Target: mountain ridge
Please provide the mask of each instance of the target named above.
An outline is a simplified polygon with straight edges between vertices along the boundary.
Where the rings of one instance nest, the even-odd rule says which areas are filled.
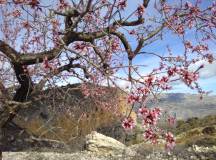
[[[151,101],[147,102],[147,106],[154,107],[156,106],[161,108],[163,111],[176,116],[177,119],[181,119],[185,120],[189,118],[196,117],[204,117],[208,115],[215,115],[216,113],[216,96],[214,95],[206,95],[201,99],[200,100],[200,95],[196,94],[180,93],[168,93],[166,94],[162,94],[158,95],[156,103]],[[136,105],[136,109],[139,108],[139,105]]]

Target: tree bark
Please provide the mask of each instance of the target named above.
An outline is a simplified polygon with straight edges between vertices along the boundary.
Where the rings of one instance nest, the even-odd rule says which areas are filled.
[[[17,79],[20,84],[20,86],[17,90],[13,98],[13,101],[20,102],[24,102],[28,100],[33,89],[33,84],[31,80],[31,78],[28,72],[26,67],[25,69],[25,66],[18,64],[13,64],[15,72]],[[20,110],[20,106],[19,106],[15,108],[12,113],[10,113],[6,114],[4,124],[3,123],[2,128],[6,126],[9,122],[11,122],[16,115],[19,111]]]

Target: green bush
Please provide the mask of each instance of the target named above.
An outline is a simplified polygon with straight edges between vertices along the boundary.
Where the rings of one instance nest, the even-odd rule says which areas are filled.
[[[181,120],[179,120],[177,121],[177,125],[175,129],[171,130],[176,134],[179,134],[195,128],[202,127],[210,126],[216,124],[216,115],[210,115],[203,118],[200,118],[200,119],[196,117],[192,118],[189,119],[185,121]]]

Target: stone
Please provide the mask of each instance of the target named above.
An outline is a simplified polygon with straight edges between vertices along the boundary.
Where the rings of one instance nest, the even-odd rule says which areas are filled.
[[[118,154],[122,154],[125,150],[126,152],[126,146],[122,143],[110,137],[108,137],[102,134],[98,133],[95,131],[92,132],[86,136],[86,150],[92,152],[103,155],[111,154],[109,155]]]
[[[89,133],[86,137],[86,139],[85,148],[87,152],[90,152],[97,155],[108,156],[114,156],[114,157],[118,156],[125,159],[126,158],[128,158],[133,157],[137,155],[137,152],[134,150],[128,147],[122,143],[113,138],[109,137],[95,131],[92,131],[90,135]]]

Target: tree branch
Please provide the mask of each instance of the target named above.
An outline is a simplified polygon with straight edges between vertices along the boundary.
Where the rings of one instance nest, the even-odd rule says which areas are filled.
[[[150,0],[143,0],[143,5],[146,9],[148,5],[150,1]]]
[[[122,36],[122,33],[116,33],[115,31],[115,27],[116,25],[125,26],[133,26],[141,24],[144,22],[144,19],[140,19],[133,21],[129,22],[125,21],[117,21],[112,24],[112,25],[105,28],[100,31],[88,33],[70,31],[66,33],[64,37],[62,38],[64,42],[65,45],[69,45],[71,43],[75,41],[82,41],[91,42],[96,39],[101,38],[111,33],[119,37],[123,42],[127,50],[132,54],[131,49],[128,44],[127,46],[126,43],[126,38]],[[46,51],[38,53],[31,53],[19,54],[12,48],[9,45],[2,41],[0,41],[0,51],[1,51],[9,58],[14,62],[16,62],[23,65],[30,65],[38,63],[42,63],[45,57],[49,60],[51,60],[57,56],[64,47],[64,45],[60,44],[59,48],[54,48],[48,51]]]
[[[156,35],[164,28],[164,23],[163,25],[159,27],[159,28],[154,31],[153,31],[149,34],[148,35],[148,36],[139,40],[138,45],[134,51],[134,54],[137,55],[139,53],[143,46],[144,42],[150,39]]]
[[[75,64],[69,63],[69,64],[62,66],[57,69],[57,73],[62,73],[60,72],[66,71],[70,72],[70,69],[73,68],[78,68],[82,69],[86,78],[88,79],[90,75],[88,72],[86,67],[82,65],[77,63]]]
[[[16,51],[6,43],[4,41],[0,40],[0,51],[10,59],[11,61],[16,62],[17,62],[18,58],[18,56],[17,51]]]
[[[59,54],[63,47],[58,47],[60,48],[55,48],[49,51],[46,51],[35,54],[31,53],[23,54],[18,55],[20,56],[19,59],[19,63],[20,63],[24,65],[29,65],[38,63],[42,63],[45,57],[47,57],[48,60],[52,60],[54,58]]]

